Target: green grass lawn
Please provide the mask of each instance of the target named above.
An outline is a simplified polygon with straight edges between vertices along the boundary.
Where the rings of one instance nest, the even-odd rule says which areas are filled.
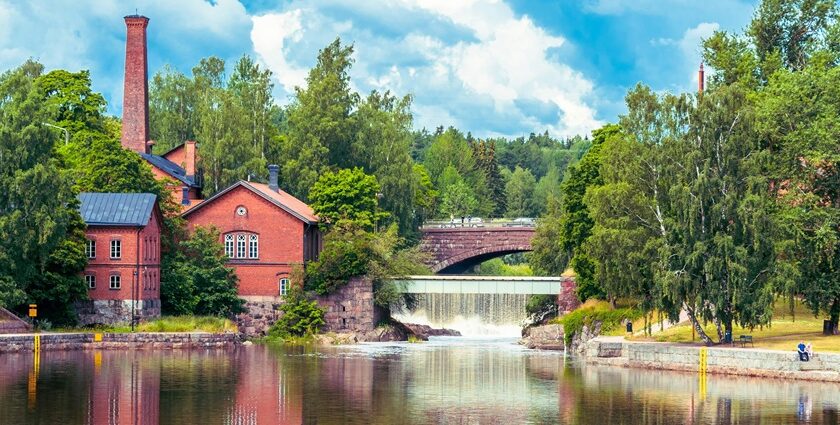
[[[840,352],[840,336],[828,336],[822,335],[823,317],[816,317],[804,306],[797,302],[792,315],[787,301],[779,301],[776,306],[776,312],[770,326],[750,330],[736,326],[733,331],[733,339],[737,341],[739,335],[752,335],[755,347],[778,350],[795,350],[799,341],[811,342],[815,352]],[[695,335],[692,341],[692,328],[689,323],[685,323],[657,333],[658,324],[654,324],[652,336],[634,336],[627,339],[633,340],[683,343],[700,342],[699,338]],[[717,340],[716,328],[710,324],[703,328],[713,339]]]
[[[202,332],[215,333],[236,332],[237,328],[235,324],[228,319],[210,316],[163,316],[157,319],[141,322],[136,328],[136,332]],[[116,325],[89,327],[67,328],[56,329],[55,332],[96,332],[119,333],[127,333],[131,331],[129,324],[117,324]]]

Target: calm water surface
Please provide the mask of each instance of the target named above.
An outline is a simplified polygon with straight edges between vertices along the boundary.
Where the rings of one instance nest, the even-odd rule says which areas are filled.
[[[301,423],[334,424],[514,424],[547,423],[591,424],[632,423],[672,424],[837,423],[840,400],[840,385],[710,376],[703,382],[694,374],[581,366],[556,353],[528,351],[513,344],[513,339],[481,339],[441,338],[422,344],[371,344],[330,348],[256,346],[214,351],[44,352],[36,369],[33,354],[0,355],[0,424],[296,424]]]

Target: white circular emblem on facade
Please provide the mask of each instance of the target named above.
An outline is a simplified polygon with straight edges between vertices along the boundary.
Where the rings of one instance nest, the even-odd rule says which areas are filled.
[[[236,214],[240,216],[245,216],[247,213],[247,211],[245,207],[244,207],[241,206],[236,209]]]

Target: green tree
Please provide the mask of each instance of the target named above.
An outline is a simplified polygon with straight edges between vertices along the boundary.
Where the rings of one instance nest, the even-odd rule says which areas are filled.
[[[451,217],[461,217],[471,215],[475,212],[478,206],[478,202],[475,197],[470,187],[463,180],[459,180],[444,188],[440,207],[441,212]]]
[[[312,187],[309,196],[311,206],[320,219],[322,225],[329,227],[348,222],[367,230],[373,230],[380,220],[388,217],[388,213],[380,210],[378,205],[380,193],[380,187],[375,176],[365,174],[361,168],[354,168],[324,173]]]
[[[226,258],[223,253],[219,232],[214,228],[197,227],[189,237],[181,242],[177,254],[171,259],[172,263],[167,265],[169,272],[162,273],[161,296],[163,309],[168,312],[178,314],[211,315],[225,317],[231,317],[243,310],[244,301],[237,296],[238,279],[233,269],[225,266]]]
[[[336,38],[333,42],[319,52],[316,65],[310,71],[306,79],[306,88],[295,88],[295,97],[288,111],[289,136],[284,139],[282,148],[283,156],[286,160],[281,166],[283,181],[293,195],[305,198],[321,172],[329,165],[340,167],[350,167],[351,148],[355,127],[350,115],[359,102],[358,95],[350,91],[350,80],[349,71],[352,64],[353,45],[342,45],[340,39]]]
[[[353,165],[363,167],[365,172],[375,175],[381,186],[381,205],[383,210],[388,212],[392,221],[397,223],[402,235],[412,235],[415,231],[415,200],[421,184],[414,172],[414,165],[411,155],[411,147],[413,140],[411,131],[412,117],[410,110],[411,96],[397,98],[388,92],[382,93],[374,91],[360,104],[353,117],[357,125],[357,131],[352,146]]]
[[[553,200],[559,200],[561,196],[560,186],[562,178],[559,168],[552,163],[548,168],[547,172],[536,184],[533,195],[534,212],[535,216],[540,216],[547,212],[549,203]]]
[[[534,177],[529,170],[521,168],[517,166],[508,180],[505,188],[507,199],[507,211],[506,216],[510,218],[521,217],[535,217],[534,196],[533,192],[535,188],[536,182]]]
[[[490,199],[493,203],[492,215],[495,217],[500,217],[504,215],[507,205],[505,182],[501,175],[495,152],[495,141],[479,141],[473,145],[473,154],[476,160],[476,167],[480,170],[484,177],[489,194]]]
[[[840,68],[814,64],[799,72],[779,71],[771,78],[765,90],[760,93],[757,105],[757,129],[762,139],[766,140],[772,151],[770,176],[781,211],[781,223],[790,242],[786,247],[787,257],[794,261],[795,269],[788,273],[793,278],[786,289],[787,294],[802,295],[815,314],[825,314],[836,326],[840,317],[840,133],[840,91]]]
[[[86,265],[84,253],[84,224],[78,212],[78,202],[70,180],[60,168],[60,162],[52,155],[58,137],[40,123],[46,121],[51,113],[37,80],[44,68],[36,62],[28,61],[23,65],[0,76],[0,185],[0,291],[0,301],[4,306],[15,307],[23,303],[38,303],[42,308],[42,313],[49,320],[60,323],[73,322],[72,302],[86,298],[87,294],[80,274]]]

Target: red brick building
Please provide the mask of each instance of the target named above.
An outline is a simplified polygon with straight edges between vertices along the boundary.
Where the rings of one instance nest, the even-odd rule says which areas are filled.
[[[137,152],[149,163],[156,178],[165,181],[175,200],[179,201],[187,208],[201,201],[202,172],[197,166],[198,157],[196,141],[188,141],[159,156],[152,153],[154,142],[149,139],[148,76],[146,32],[149,21],[147,17],[136,15],[124,17],[127,30],[122,130],[121,142],[124,148]]]
[[[278,166],[269,166],[270,176],[269,184],[240,181],[186,211],[183,216],[187,221],[190,231],[197,226],[218,228],[225,252],[229,259],[228,265],[234,268],[239,278],[239,294],[248,301],[269,301],[283,295],[288,288],[289,276],[294,266],[301,266],[307,261],[317,258],[321,245],[321,236],[317,225],[319,220],[310,207],[298,199],[279,189],[277,182]]]
[[[130,322],[133,317],[138,319],[160,315],[160,249],[161,215],[155,194],[95,193],[83,193],[78,196],[81,203],[80,212],[87,225],[87,235],[86,253],[89,263],[83,274],[90,299],[79,303],[77,308],[82,324]]]

